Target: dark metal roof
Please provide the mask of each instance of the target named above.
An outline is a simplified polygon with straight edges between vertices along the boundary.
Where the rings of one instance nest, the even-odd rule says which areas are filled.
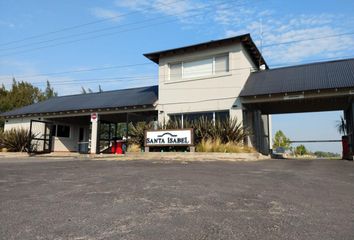
[[[158,99],[158,86],[150,86],[144,87],[109,91],[98,93],[93,93],[55,97],[45,101],[30,105],[1,114],[1,116],[14,116],[32,114],[51,113],[80,110],[100,109],[104,110],[109,108],[130,107],[148,105],[146,106],[153,105]]]
[[[354,59],[346,59],[344,60],[340,60],[307,64],[301,65],[268,70],[251,73],[240,95],[242,97],[268,94],[285,93],[308,91],[314,90],[348,88],[354,87]]]
[[[188,53],[201,50],[233,44],[236,42],[241,42],[251,57],[252,60],[256,66],[265,65],[267,69],[268,67],[263,57],[253,41],[249,33],[243,35],[222,39],[210,41],[192,45],[182,47],[149,53],[143,55],[155,63],[159,63],[160,57],[166,56],[170,56],[179,54]]]

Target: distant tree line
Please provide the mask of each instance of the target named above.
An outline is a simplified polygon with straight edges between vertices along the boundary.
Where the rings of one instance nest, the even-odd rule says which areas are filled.
[[[341,156],[340,154],[336,153],[320,151],[312,152],[307,149],[303,144],[296,146],[295,147],[291,146],[291,140],[280,130],[279,130],[275,133],[273,141],[273,150],[277,150],[280,149],[286,151],[290,151],[293,155],[298,156],[310,155],[315,156],[318,158],[336,158]],[[343,124],[343,117],[337,127],[343,129],[344,129]]]

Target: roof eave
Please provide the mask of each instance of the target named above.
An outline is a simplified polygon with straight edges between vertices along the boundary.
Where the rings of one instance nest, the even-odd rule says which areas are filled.
[[[152,61],[158,64],[160,59],[162,55],[170,54],[174,55],[175,54],[179,54],[187,51],[194,50],[194,51],[199,50],[203,48],[212,46],[213,47],[219,46],[237,41],[243,44],[250,55],[255,64],[259,67],[260,65],[264,64],[268,70],[268,66],[265,61],[263,57],[255,44],[252,39],[250,33],[233,37],[217,40],[206,42],[201,43],[187,46],[160,51],[142,54],[147,58]]]

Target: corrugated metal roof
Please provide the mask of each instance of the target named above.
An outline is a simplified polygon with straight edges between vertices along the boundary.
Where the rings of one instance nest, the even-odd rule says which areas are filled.
[[[148,105],[153,105],[158,99],[158,86],[150,86],[144,87],[109,91],[98,93],[94,93],[64,96],[51,98],[51,99],[17,109],[1,114],[1,116],[13,116],[30,114],[49,113],[90,109],[102,109],[122,107],[126,107]]]
[[[286,93],[306,91],[325,89],[342,88],[347,88],[354,87],[354,59],[344,59],[346,60],[341,60],[308,64],[261,71],[253,73],[250,75],[240,95],[242,97],[259,95],[281,93]]]
[[[214,40],[182,47],[176,48],[160,51],[147,53],[143,55],[155,63],[159,63],[160,56],[172,55],[183,54],[191,52],[198,51],[205,49],[210,49],[214,47],[219,47],[223,45],[232,44],[236,42],[242,43],[248,53],[249,53],[252,60],[256,66],[264,64],[268,69],[268,66],[259,50],[252,39],[250,33],[242,35],[222,39]]]

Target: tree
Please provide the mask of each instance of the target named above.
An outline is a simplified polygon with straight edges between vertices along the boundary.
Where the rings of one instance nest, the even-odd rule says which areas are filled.
[[[83,87],[81,87],[81,94],[93,93],[92,89],[88,88],[87,90]]]
[[[0,112],[6,112],[18,108],[49,99],[49,98],[57,96],[57,94],[51,86],[48,80],[47,85],[45,91],[43,91],[37,87],[34,86],[30,83],[22,81],[17,81],[14,77],[13,79],[11,87],[8,91],[3,84],[0,88]],[[0,119],[0,128],[2,128],[4,123],[4,119]]]
[[[295,148],[295,153],[296,155],[300,155],[300,156],[308,154],[308,151],[305,146],[301,144],[302,145],[300,145]]]
[[[85,88],[83,87],[81,87],[81,94],[87,94],[87,92]]]
[[[347,135],[347,129],[346,122],[343,116],[341,116],[339,121],[337,121],[337,126],[336,124],[337,130],[338,132],[343,135]]]
[[[273,148],[275,149],[280,147],[286,149],[290,149],[290,144],[291,146],[290,139],[286,137],[284,133],[280,130],[278,130],[275,134],[273,141]]]
[[[53,97],[57,97],[58,95],[58,93],[54,91],[54,90],[53,86],[52,88],[50,83],[47,79],[46,86],[46,88],[44,92],[43,97],[44,99],[42,100],[46,100]]]

